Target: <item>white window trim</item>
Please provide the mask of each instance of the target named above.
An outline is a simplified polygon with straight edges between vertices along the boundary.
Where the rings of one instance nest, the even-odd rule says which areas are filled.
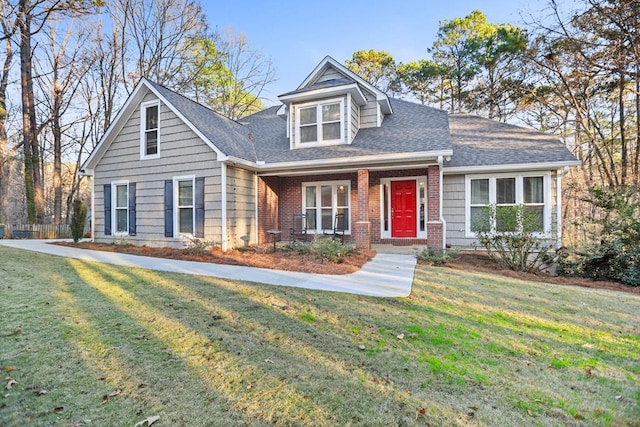
[[[543,212],[545,229],[542,233],[533,233],[534,236],[541,238],[552,238],[552,211],[551,172],[533,172],[515,173],[481,174],[469,175],[465,175],[465,237],[470,238],[475,238],[476,234],[471,229],[470,219],[471,217],[471,180],[480,179],[489,179],[489,205],[496,204],[496,178],[516,178],[516,195],[515,206],[523,205],[523,177],[543,177],[544,199],[544,208]]]
[[[179,233],[179,214],[179,188],[178,181],[192,181],[192,228],[195,233],[195,200],[196,196],[195,181],[195,175],[187,175],[185,176],[181,176],[173,177],[173,222],[174,238],[181,238],[185,237],[189,238],[195,236],[191,233]]]
[[[140,108],[140,158],[143,160],[160,158],[161,148],[161,108],[159,100],[155,100],[141,103]],[[158,107],[157,150],[157,154],[147,155],[146,152],[146,116],[147,108],[151,107],[156,106]]]
[[[111,212],[112,236],[129,236],[129,182],[128,180],[121,180],[117,181],[111,181]],[[124,185],[126,189],[127,195],[126,218],[127,220],[126,231],[122,232],[117,232],[117,218],[116,211],[118,210],[117,205],[117,187]]]
[[[427,239],[428,217],[428,208],[429,202],[428,197],[427,176],[411,176],[409,177],[403,177],[381,178],[379,187],[380,195],[380,235],[382,239]],[[392,237],[391,196],[391,181],[407,181],[409,180],[416,180],[416,224],[417,236],[409,238],[399,237]],[[420,231],[420,199],[419,194],[421,182],[424,186],[425,190],[425,231]],[[389,220],[389,229],[384,231],[384,186],[386,183],[388,190],[388,196],[389,204],[387,213]]]
[[[302,213],[306,215],[306,187],[316,187],[316,229],[307,229],[307,233],[312,234],[323,234],[324,231],[332,231],[335,217],[337,210],[337,191],[334,190],[340,185],[348,186],[349,190],[348,197],[348,203],[347,207],[349,212],[349,217],[346,218],[348,227],[345,231],[345,235],[351,235],[352,211],[352,202],[351,197],[352,185],[350,180],[341,180],[339,181],[324,181],[306,182],[302,183]],[[332,229],[325,229],[321,228],[322,223],[321,210],[321,194],[320,187],[330,185],[332,186]]]
[[[295,139],[293,148],[305,148],[317,146],[337,145],[345,143],[345,100],[344,96],[339,98],[334,98],[300,104],[296,104],[295,109]],[[316,121],[318,139],[322,134],[322,123],[321,119],[322,111],[321,106],[328,104],[335,104],[339,102],[340,110],[340,138],[331,140],[320,140],[313,142],[300,142],[300,110],[305,108],[316,107],[317,123]]]

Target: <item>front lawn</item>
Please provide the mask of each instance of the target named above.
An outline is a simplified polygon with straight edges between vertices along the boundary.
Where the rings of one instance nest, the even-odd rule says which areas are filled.
[[[133,425],[151,417],[159,417],[152,426],[274,425],[640,425],[640,295],[531,282],[486,273],[418,266],[411,297],[385,299],[124,268],[0,247],[0,367],[3,381],[0,402],[0,425],[112,426]]]

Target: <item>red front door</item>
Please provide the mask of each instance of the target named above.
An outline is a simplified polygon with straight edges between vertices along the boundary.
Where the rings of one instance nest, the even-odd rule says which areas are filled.
[[[391,217],[392,231],[392,237],[417,237],[416,200],[416,180],[408,180],[406,181],[391,181],[391,205],[392,213]]]

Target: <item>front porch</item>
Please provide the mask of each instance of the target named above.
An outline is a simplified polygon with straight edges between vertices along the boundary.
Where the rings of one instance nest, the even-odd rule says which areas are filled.
[[[426,246],[438,249],[444,248],[443,224],[441,217],[441,172],[438,163],[425,166],[391,170],[362,169],[346,172],[285,173],[258,176],[258,231],[260,244],[271,242],[271,237],[266,231],[275,228],[283,231],[281,240],[289,239],[289,229],[293,227],[293,214],[305,214],[308,235],[311,239],[315,234],[322,234],[332,228],[336,214],[344,214],[346,220],[345,241],[353,242],[359,248],[370,249],[372,244],[382,244],[400,248],[412,245]]]

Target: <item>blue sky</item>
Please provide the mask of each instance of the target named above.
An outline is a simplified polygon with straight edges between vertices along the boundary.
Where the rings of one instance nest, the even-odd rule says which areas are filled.
[[[277,103],[277,95],[295,89],[307,76],[310,71],[328,54],[341,63],[351,57],[354,51],[371,49],[388,51],[398,62],[410,62],[427,57],[427,48],[431,47],[437,34],[439,21],[466,16],[475,8],[486,14],[489,22],[522,25],[522,16],[536,15],[545,7],[545,0],[402,0],[388,1],[368,0],[325,0],[321,2],[305,0],[253,1],[242,2],[226,1],[202,2],[211,28],[223,29],[231,27],[236,31],[245,33],[252,47],[271,57],[276,70],[277,81],[269,86],[265,96],[271,105]]]

